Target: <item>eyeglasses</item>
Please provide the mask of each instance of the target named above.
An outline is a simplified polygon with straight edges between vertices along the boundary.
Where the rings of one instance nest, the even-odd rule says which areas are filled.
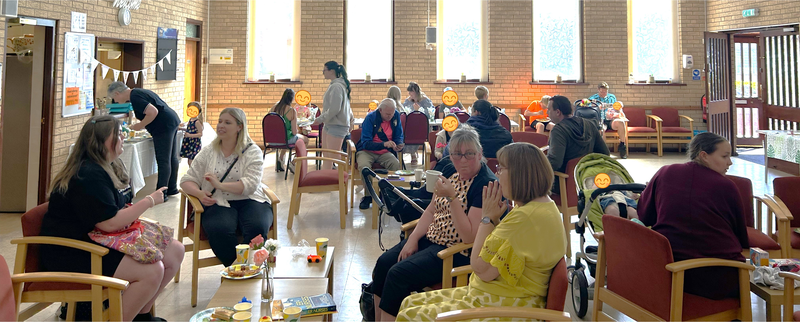
[[[502,165],[498,164],[496,166],[496,173],[500,174],[499,173],[503,170],[507,168],[500,166]]]
[[[468,160],[473,160],[477,154],[476,152],[468,152],[463,154],[461,153],[451,153],[451,159],[456,160],[458,160],[462,158],[462,157],[467,159]]]

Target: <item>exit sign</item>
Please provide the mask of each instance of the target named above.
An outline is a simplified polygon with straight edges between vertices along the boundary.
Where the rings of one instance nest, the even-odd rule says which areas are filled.
[[[747,9],[742,11],[742,16],[746,18],[749,17],[753,17],[758,16],[759,13],[759,9]]]

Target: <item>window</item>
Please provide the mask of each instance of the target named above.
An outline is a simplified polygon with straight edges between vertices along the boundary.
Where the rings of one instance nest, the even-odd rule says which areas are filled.
[[[582,74],[581,12],[580,0],[563,0],[559,1],[543,0],[533,0],[533,75],[534,81],[553,81],[560,75],[563,81],[571,81],[580,82]]]
[[[677,79],[679,74],[677,60],[677,30],[676,11],[677,2],[672,0],[629,0],[629,63],[630,71],[636,81],[647,80],[651,74],[656,81],[663,81]]]
[[[393,79],[393,0],[346,0],[346,60],[345,65],[350,79],[365,79],[366,73],[370,75],[373,81],[380,80],[385,80],[389,81]]]
[[[273,73],[276,80],[297,80],[299,76],[300,39],[300,0],[277,0],[263,1],[249,0],[248,55],[247,81],[268,80]]]
[[[488,9],[486,0],[439,0],[437,12],[437,78],[442,80],[453,79],[460,79],[462,74],[468,79],[479,79],[483,81],[488,81],[488,70],[487,15]]]

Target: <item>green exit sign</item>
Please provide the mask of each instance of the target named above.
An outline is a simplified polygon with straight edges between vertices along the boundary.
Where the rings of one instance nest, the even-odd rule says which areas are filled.
[[[748,9],[742,11],[742,16],[746,18],[749,17],[753,17],[758,16],[759,12],[759,9]]]

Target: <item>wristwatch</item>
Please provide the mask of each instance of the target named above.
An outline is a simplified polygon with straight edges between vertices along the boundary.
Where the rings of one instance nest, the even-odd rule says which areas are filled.
[[[481,221],[481,223],[486,224],[492,224],[493,226],[497,226],[497,225],[492,219],[487,216],[484,216]]]

